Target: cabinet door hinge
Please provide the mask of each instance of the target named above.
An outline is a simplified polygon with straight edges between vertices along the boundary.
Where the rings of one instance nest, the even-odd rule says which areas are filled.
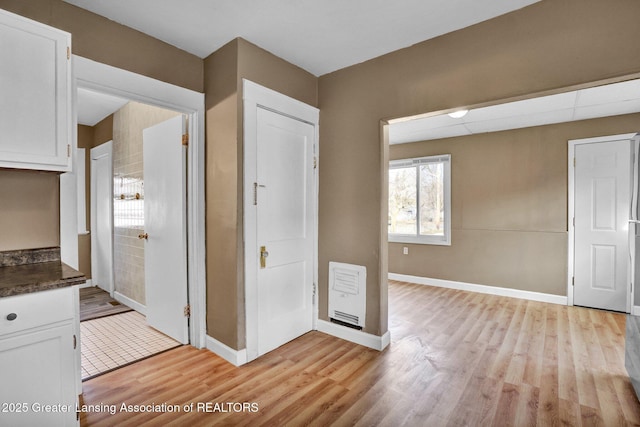
[[[575,277],[572,277],[572,286],[575,286]]]
[[[71,55],[70,51],[70,47],[68,45],[67,50],[67,59],[70,60],[70,55]]]
[[[313,303],[314,305],[316,301],[317,285],[316,283],[313,283],[312,304]]]
[[[575,169],[576,166],[576,159],[574,156],[573,161],[573,165]]]
[[[316,169],[317,167],[317,158],[318,157],[314,156],[313,163],[313,168]]]
[[[67,148],[67,157],[71,157],[71,147],[68,143]]]
[[[189,142],[189,135],[187,134],[183,134],[182,137],[182,145],[184,146],[188,146]]]
[[[190,306],[188,303],[184,308],[184,316],[186,317],[190,317],[191,312],[190,311]]]
[[[77,347],[77,338],[75,334],[73,336],[73,349],[75,350]]]

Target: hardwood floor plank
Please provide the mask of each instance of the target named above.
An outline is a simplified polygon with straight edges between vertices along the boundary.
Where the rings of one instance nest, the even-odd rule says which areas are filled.
[[[620,406],[620,410],[624,413],[624,418],[631,424],[640,426],[640,405],[638,405],[638,399],[632,386],[627,376],[619,375],[613,375],[611,379],[613,383]]]
[[[594,408],[582,406],[580,407],[581,423],[584,426],[589,426],[598,427],[607,425],[602,418],[600,412]]]
[[[79,290],[80,301],[79,305],[80,311],[80,321],[89,320],[111,315],[132,311],[132,309],[127,306],[122,304],[110,297],[109,293],[97,287],[86,287]]]
[[[526,360],[523,375],[523,382],[539,388],[542,369],[542,362],[544,355],[544,344],[546,329],[546,324],[545,320],[546,316],[546,304],[534,302],[530,304],[532,309],[531,313],[532,319],[528,332],[528,336],[526,350]]]
[[[541,426],[554,425],[558,425],[559,415],[559,397],[558,392],[559,386],[558,363],[551,358],[544,358],[543,365],[541,383],[539,394],[539,402],[537,414],[537,424]]]
[[[520,399],[520,392],[518,386],[508,383],[503,383],[501,388],[499,391],[499,399],[495,417],[492,424],[494,426],[511,426],[516,425],[515,422]]]
[[[307,334],[244,366],[236,367],[208,351],[183,346],[85,382],[83,402],[91,405],[156,404],[205,406],[201,411],[153,412],[90,411],[81,414],[81,426],[206,426],[223,425],[246,426],[475,426],[640,425],[640,405],[624,369],[624,316],[619,314],[391,281],[389,289],[391,344],[382,353],[314,331]],[[256,411],[219,410],[226,404],[256,404]]]
[[[573,310],[561,310],[558,314],[558,364],[557,368],[558,376],[558,397],[564,399],[572,401],[579,401],[578,388],[576,376],[577,374],[574,359],[574,355],[573,346],[580,344],[572,341],[580,336],[571,334],[571,319],[576,318],[572,315],[578,307]]]
[[[514,425],[524,427],[532,427],[537,425],[537,415],[539,407],[539,388],[525,383],[519,385],[520,398],[516,412],[516,417]]]

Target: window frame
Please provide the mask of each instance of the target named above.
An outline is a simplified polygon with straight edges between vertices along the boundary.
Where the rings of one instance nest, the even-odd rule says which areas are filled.
[[[439,155],[393,160],[389,161],[389,170],[403,168],[416,167],[416,234],[401,234],[388,232],[388,241],[394,243],[405,243],[451,246],[451,154]],[[444,219],[443,236],[424,235],[420,235],[420,165],[429,163],[443,163],[443,179]],[[388,191],[388,198],[392,197],[390,188]]]

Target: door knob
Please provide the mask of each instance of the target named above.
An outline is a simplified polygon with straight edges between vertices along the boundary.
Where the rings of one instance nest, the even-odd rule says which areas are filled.
[[[148,240],[148,234],[146,233],[142,234],[140,234],[138,235],[138,239],[141,239]]]
[[[260,268],[266,268],[266,259],[269,255],[268,251],[266,250],[266,246],[261,246],[260,249]]]

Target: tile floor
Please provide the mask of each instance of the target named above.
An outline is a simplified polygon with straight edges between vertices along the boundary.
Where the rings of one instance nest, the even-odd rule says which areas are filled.
[[[125,365],[180,345],[178,342],[148,326],[143,315],[135,311],[113,315],[92,320],[81,322],[81,357],[82,379],[85,380]]]

